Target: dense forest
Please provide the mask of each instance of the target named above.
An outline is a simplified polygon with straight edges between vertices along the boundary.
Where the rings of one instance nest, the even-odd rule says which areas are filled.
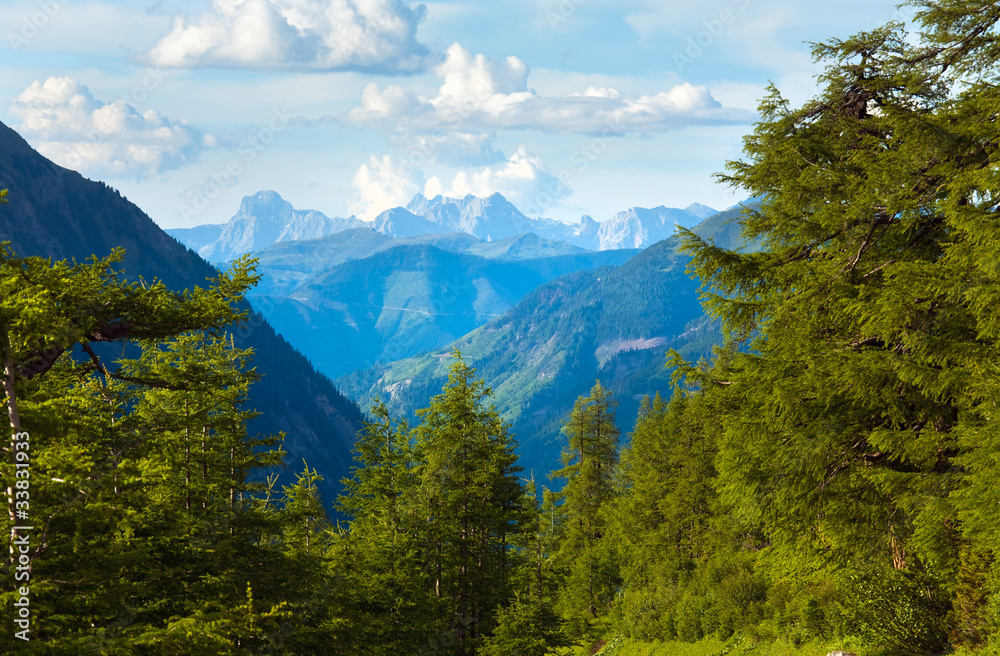
[[[734,252],[686,232],[685,245],[710,315],[722,324],[726,340],[712,359],[692,364],[673,353],[674,387],[644,401],[628,436],[615,427],[616,400],[600,382],[577,401],[563,428],[564,464],[542,481],[525,475],[515,458],[516,437],[491,404],[491,392],[456,351],[447,383],[409,423],[377,400],[355,447],[355,465],[334,508],[322,507],[316,471],[303,462],[297,482],[279,487],[271,472],[282,459],[281,436],[248,433],[254,353],[237,347],[230,330],[246,317],[239,303],[256,278],[252,262],[241,261],[206,288],[174,293],[161,283],[125,280],[119,252],[84,263],[53,262],[0,249],[0,353],[11,434],[3,464],[11,550],[1,569],[5,650],[44,654],[445,654],[468,656],[622,653],[625,644],[729,640],[722,652],[765,643],[843,647],[874,654],[996,653],[1000,628],[1000,437],[992,421],[1000,384],[1000,93],[1000,5],[982,0],[915,2],[920,33],[909,34],[897,23],[814,47],[826,67],[821,94],[796,110],[774,88],[760,105],[761,120],[722,179],[761,201],[739,217],[745,240],[761,248]]]

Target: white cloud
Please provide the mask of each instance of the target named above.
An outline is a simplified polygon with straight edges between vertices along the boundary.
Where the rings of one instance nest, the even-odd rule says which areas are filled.
[[[351,182],[356,194],[355,201],[348,210],[365,220],[371,220],[385,210],[406,205],[420,189],[424,175],[407,163],[395,163],[389,155],[383,155],[380,159],[373,155],[367,164],[361,165]]]
[[[470,172],[462,171],[455,176],[448,189],[437,177],[429,179],[423,193],[429,197],[439,195],[460,198],[470,194],[481,197],[486,197],[494,193],[500,193],[518,207],[536,215],[553,203],[570,195],[571,191],[565,183],[549,171],[540,158],[529,153],[526,147],[522,145],[503,163]]]
[[[534,93],[527,90],[528,66],[517,57],[509,57],[504,61],[491,60],[479,53],[473,57],[467,49],[456,43],[447,50],[445,62],[435,70],[444,81],[437,98],[430,103],[439,107],[465,107],[486,112],[495,117],[510,107],[535,97]]]
[[[344,121],[366,124],[393,132],[417,134],[431,130],[533,129],[553,133],[617,134],[662,132],[700,124],[740,124],[750,122],[754,117],[750,111],[722,107],[705,87],[684,83],[654,95],[626,95],[616,89],[592,87],[567,96],[543,97],[527,87],[529,68],[515,56],[503,61],[490,60],[481,54],[474,56],[458,43],[448,49],[445,62],[435,70],[443,82],[436,97],[421,97],[399,86],[391,86],[381,91],[375,83],[366,86],[360,105],[346,113]]]
[[[426,67],[427,49],[416,40],[416,31],[426,12],[424,4],[412,8],[406,0],[214,0],[212,11],[194,20],[182,15],[176,17],[170,30],[148,54],[152,62],[163,67],[206,67],[319,70],[369,70],[386,73],[410,73]]]
[[[21,121],[19,129],[43,155],[64,166],[84,172],[90,175],[141,179],[160,172],[181,167],[197,158],[203,149],[217,144],[215,138],[201,132],[183,121],[170,121],[151,109],[141,113],[124,99],[106,102],[95,99],[89,89],[75,78],[60,78],[52,77],[43,83],[36,80],[12,101],[9,113]]]

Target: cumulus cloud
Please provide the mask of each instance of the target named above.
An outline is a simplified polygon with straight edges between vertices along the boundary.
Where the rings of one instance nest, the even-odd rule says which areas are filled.
[[[161,39],[148,55],[151,61],[159,66],[188,68],[201,67],[319,70],[368,70],[386,73],[412,73],[426,67],[427,49],[416,40],[416,29],[427,13],[424,5],[410,6],[407,0],[213,0],[212,11],[194,20],[182,15],[176,17],[168,34]]]
[[[435,71],[443,81],[435,97],[421,97],[397,85],[382,90],[373,82],[363,90],[360,106],[348,111],[343,120],[398,132],[418,133],[434,129],[472,130],[481,129],[531,129],[556,133],[617,134],[662,132],[699,124],[729,124],[750,122],[755,115],[748,111],[722,107],[706,87],[685,83],[654,95],[629,96],[611,88],[591,88],[568,96],[545,97],[528,88],[529,68],[514,56],[502,61],[490,59],[481,54],[473,56],[464,46],[455,43],[447,51],[445,61]]]
[[[406,205],[421,188],[423,181],[423,174],[407,163],[397,163],[388,155],[384,155],[380,158],[372,155],[368,163],[361,165],[351,182],[356,192],[355,201],[348,210],[365,220],[371,220],[385,210]]]
[[[372,156],[368,162],[360,166],[352,181],[356,196],[349,210],[364,220],[372,220],[383,211],[408,204],[419,191],[429,198],[440,195],[455,198],[463,198],[468,195],[487,197],[495,193],[501,194],[521,209],[537,214],[572,193],[566,182],[553,174],[540,158],[530,153],[522,144],[513,154],[494,164],[458,171],[447,183],[436,176],[425,181],[424,172],[407,161],[399,161],[388,155]]]
[[[509,57],[504,61],[491,60],[481,54],[473,56],[467,49],[456,43],[447,50],[445,62],[436,69],[436,74],[444,80],[437,97],[429,102],[436,107],[462,107],[476,110],[495,117],[512,107],[535,97],[534,93],[527,89],[528,66],[516,57]]]
[[[52,77],[43,83],[36,80],[11,102],[10,113],[20,121],[19,130],[28,137],[43,155],[64,166],[97,176],[141,178],[182,166],[197,158],[204,148],[216,145],[214,137],[205,134],[183,121],[171,121],[152,110],[141,112],[123,98],[109,102],[99,101],[78,79]]]
[[[460,171],[447,187],[436,177],[429,179],[425,187],[424,194],[429,197],[439,195],[460,198],[470,194],[484,198],[494,193],[500,193],[515,205],[531,213],[539,213],[538,208],[544,208],[570,195],[571,189],[561,180],[550,172],[540,158],[531,154],[522,144],[505,162],[469,172]]]

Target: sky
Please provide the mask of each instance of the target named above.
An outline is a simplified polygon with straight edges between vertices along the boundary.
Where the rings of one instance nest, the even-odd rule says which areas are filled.
[[[383,210],[406,204],[416,194],[453,196],[503,194],[527,214],[576,222],[584,213],[600,221],[628,207],[683,207],[696,202],[723,210],[746,195],[718,183],[713,176],[741,155],[742,137],[752,131],[758,101],[770,81],[795,105],[813,96],[821,66],[812,60],[809,43],[850,36],[908,15],[885,0],[828,0],[822,3],[773,0],[446,0],[422,3],[392,0],[5,0],[0,19],[0,119],[51,160],[118,189],[166,229],[224,222],[237,212],[242,197],[273,189],[298,208],[371,219]]]

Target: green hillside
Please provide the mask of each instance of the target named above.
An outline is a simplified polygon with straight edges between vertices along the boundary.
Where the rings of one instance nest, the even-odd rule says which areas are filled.
[[[276,275],[302,275],[290,270],[295,265],[300,272],[315,265],[295,259],[293,253],[343,245],[337,257],[344,258],[373,249],[374,255],[331,266],[321,273],[282,296],[255,296],[254,301],[282,335],[309,357],[319,370],[333,377],[442,347],[504,313],[541,284],[565,274],[611,262],[619,263],[631,258],[635,251],[583,252],[515,261],[510,247],[525,243],[513,237],[506,245],[485,243],[469,236],[447,236],[439,240],[452,249],[484,249],[511,259],[493,259],[443,249],[417,238],[384,241],[378,233],[353,231],[350,236],[281,245],[264,252],[269,256],[263,269]],[[526,240],[539,248],[516,248],[520,255],[568,251],[557,243],[535,238]],[[440,235],[427,240],[438,243]]]

